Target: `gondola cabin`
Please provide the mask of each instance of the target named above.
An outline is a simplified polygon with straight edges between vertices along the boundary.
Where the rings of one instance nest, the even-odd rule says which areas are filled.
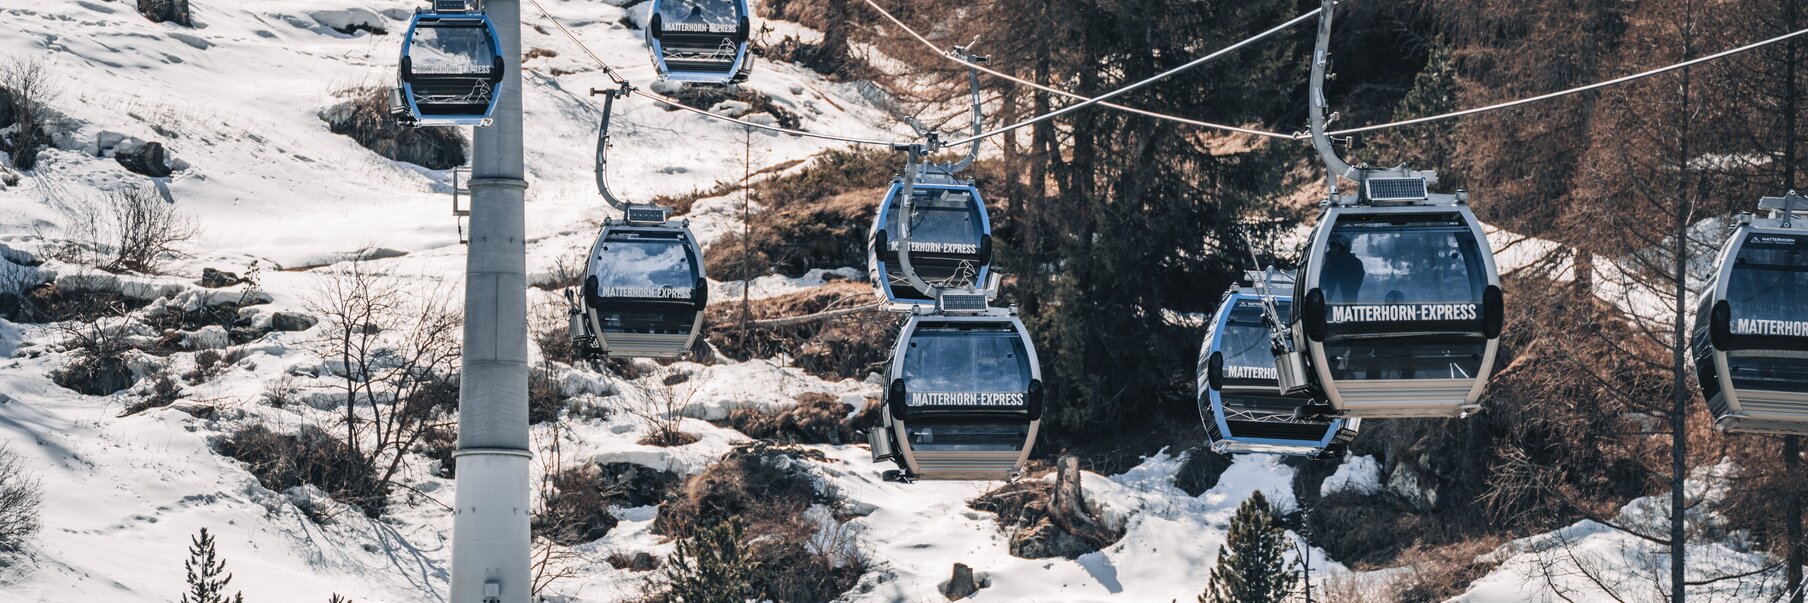
[[[465,2],[439,0],[431,12],[416,12],[403,39],[397,86],[391,100],[391,111],[400,122],[412,126],[488,126],[502,92],[506,65],[495,29],[487,15],[467,12]]]
[[[748,45],[750,34],[749,8],[746,0],[652,0],[649,21],[645,34],[660,80],[702,84],[723,85],[745,81],[751,66]]]
[[[1350,417],[1460,417],[1479,408],[1478,402],[1493,367],[1503,318],[1503,300],[1492,251],[1479,223],[1466,204],[1466,194],[1433,195],[1426,192],[1428,179],[1420,175],[1384,176],[1385,172],[1369,172],[1359,186],[1359,197],[1343,196],[1328,204],[1312,234],[1305,263],[1300,267],[1294,296],[1292,326],[1297,349],[1304,352],[1312,387],[1335,414]]]
[[[1704,395],[1719,427],[1729,432],[1795,435],[1808,434],[1808,224],[1797,223],[1799,212],[1808,213],[1808,200],[1792,193],[1787,198],[1764,198],[1759,206],[1768,212],[1768,217],[1741,216],[1720,253],[1717,275],[1707,288],[1698,309],[1692,340],[1693,355]]]
[[[991,227],[983,199],[971,183],[938,174],[924,174],[917,177],[912,187],[910,260],[916,275],[932,286],[955,289],[983,286],[989,276],[992,247]],[[902,181],[894,181],[881,205],[869,241],[869,271],[877,293],[889,304],[934,305],[934,297],[912,285],[906,277],[899,258],[902,233],[898,219],[902,214]]]
[[[582,285],[580,309],[573,316],[572,332],[582,354],[590,358],[620,357],[675,358],[685,356],[694,346],[708,301],[701,249],[684,223],[666,221],[666,208],[651,206],[630,206],[626,221],[607,220],[589,255]]]
[[[895,461],[906,478],[949,479],[1005,479],[1014,475],[1027,459],[1036,437],[1043,408],[1041,373],[1033,344],[1014,311],[989,307],[985,293],[943,293],[934,308],[919,308],[906,320],[893,353],[881,423],[868,433],[875,461]]]
[[[1312,400],[1308,395],[1284,395],[1279,391],[1270,325],[1264,318],[1269,311],[1282,321],[1291,309],[1292,278],[1286,275],[1253,273],[1245,283],[1226,292],[1208,328],[1197,366],[1196,397],[1211,448],[1220,454],[1259,453],[1316,458],[1335,458],[1344,454],[1360,428],[1361,418],[1313,418],[1300,416],[1295,412]]]

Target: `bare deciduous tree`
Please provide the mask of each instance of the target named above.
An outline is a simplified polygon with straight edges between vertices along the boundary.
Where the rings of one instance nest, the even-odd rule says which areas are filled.
[[[19,552],[40,527],[39,509],[42,499],[41,484],[25,472],[17,453],[7,446],[0,444],[0,556]]]
[[[387,491],[400,469],[405,454],[429,432],[448,421],[456,400],[456,390],[449,380],[460,359],[461,316],[449,306],[450,296],[435,287],[424,292],[408,289],[400,278],[376,269],[362,260],[352,260],[323,281],[307,305],[322,320],[311,346],[332,364],[337,383],[333,388],[344,396],[342,411],[343,435],[354,459],[376,468],[380,491]]]
[[[11,163],[15,167],[26,171],[36,167],[38,148],[50,142],[56,116],[50,107],[60,93],[55,74],[41,57],[14,57],[0,62],[0,109],[10,106],[10,119],[14,133],[11,138]],[[6,117],[5,112],[0,111],[0,118]],[[1,118],[0,126],[8,125]]]

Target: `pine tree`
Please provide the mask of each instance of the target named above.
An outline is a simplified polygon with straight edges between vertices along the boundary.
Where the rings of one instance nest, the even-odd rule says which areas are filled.
[[[753,577],[758,567],[758,561],[747,552],[742,521],[737,515],[710,528],[699,528],[689,537],[678,542],[675,553],[671,556],[665,572],[669,590],[663,600],[669,603],[743,603],[749,599],[758,599]]]
[[[1438,123],[1405,127],[1385,134],[1369,149],[1359,153],[1363,160],[1378,167],[1392,167],[1403,164],[1414,169],[1439,171],[1441,186],[1449,191],[1461,187],[1461,182],[1449,168],[1457,147],[1456,137],[1449,127]],[[1455,60],[1449,44],[1440,36],[1431,41],[1428,60],[1424,68],[1416,77],[1411,88],[1395,109],[1392,120],[1404,120],[1442,114],[1456,108],[1456,97],[1459,92]]]
[[[182,596],[181,603],[243,603],[242,593],[235,593],[230,596],[223,595],[233,576],[225,572],[225,562],[217,558],[213,537],[204,527],[197,536],[193,538],[190,550],[190,558],[184,563],[190,591]]]
[[[1266,498],[1258,490],[1240,506],[1230,522],[1227,543],[1220,546],[1216,565],[1210,574],[1207,592],[1198,597],[1198,603],[1279,603],[1291,595],[1298,581],[1298,575],[1285,555],[1289,547],[1284,530],[1279,525]]]

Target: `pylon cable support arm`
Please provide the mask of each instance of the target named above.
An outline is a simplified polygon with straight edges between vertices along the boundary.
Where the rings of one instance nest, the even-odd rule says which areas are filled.
[[[609,129],[613,112],[613,104],[617,98],[631,93],[632,89],[626,82],[620,82],[620,88],[605,90],[591,90],[592,95],[602,94],[605,98],[602,118],[598,132],[595,154],[595,182],[599,192],[606,202],[613,208],[625,211],[630,204],[616,197],[607,184],[607,149],[609,142]]]
[[[971,94],[971,132],[976,136],[982,132],[984,113],[977,63],[987,60],[972,54],[965,48],[957,48],[953,50],[965,58],[962,62],[969,65],[969,78]],[[963,172],[967,169],[977,160],[980,150],[980,144],[976,142],[969,146],[967,154],[949,170],[950,174]]]
[[[1337,193],[1336,177],[1340,176],[1352,180],[1360,180],[1360,173],[1339,156],[1325,131],[1327,102],[1324,87],[1329,61],[1329,41],[1331,37],[1334,13],[1337,0],[1322,0],[1314,52],[1312,59],[1309,93],[1309,121],[1312,143],[1331,174],[1328,184],[1331,196]]]

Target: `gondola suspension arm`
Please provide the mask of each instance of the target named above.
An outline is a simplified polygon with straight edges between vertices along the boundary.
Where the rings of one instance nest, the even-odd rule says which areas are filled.
[[[599,193],[610,206],[619,210],[626,211],[631,204],[621,200],[612,193],[607,182],[607,149],[609,141],[609,131],[612,115],[613,103],[619,97],[623,97],[631,93],[633,89],[624,82],[617,88],[603,90],[591,89],[591,95],[601,95],[605,97],[601,123],[599,127],[596,146],[594,176]]]
[[[1360,182],[1361,178],[1360,170],[1347,163],[1338,155],[1326,131],[1328,103],[1324,88],[1329,62],[1329,43],[1332,31],[1334,9],[1339,0],[1322,0],[1319,16],[1319,24],[1312,64],[1309,94],[1309,117],[1311,137],[1314,146],[1330,173],[1327,178],[1330,196],[1336,197],[1338,177]]]
[[[971,95],[971,134],[976,137],[983,132],[983,104],[980,86],[978,64],[987,61],[986,57],[973,55],[966,47],[955,47],[952,52],[961,58],[968,66]],[[959,173],[969,168],[976,160],[979,154],[981,139],[977,139],[969,146],[967,154],[949,170],[950,174]]]
[[[895,148],[905,151],[907,155],[907,163],[900,192],[900,212],[898,221],[900,233],[898,257],[900,267],[909,284],[932,298],[939,297],[939,288],[930,285],[916,273],[910,259],[911,241],[911,219],[914,209],[914,193],[915,179],[922,166],[924,156],[939,148],[939,136],[930,132],[927,145],[921,144],[899,145]]]

